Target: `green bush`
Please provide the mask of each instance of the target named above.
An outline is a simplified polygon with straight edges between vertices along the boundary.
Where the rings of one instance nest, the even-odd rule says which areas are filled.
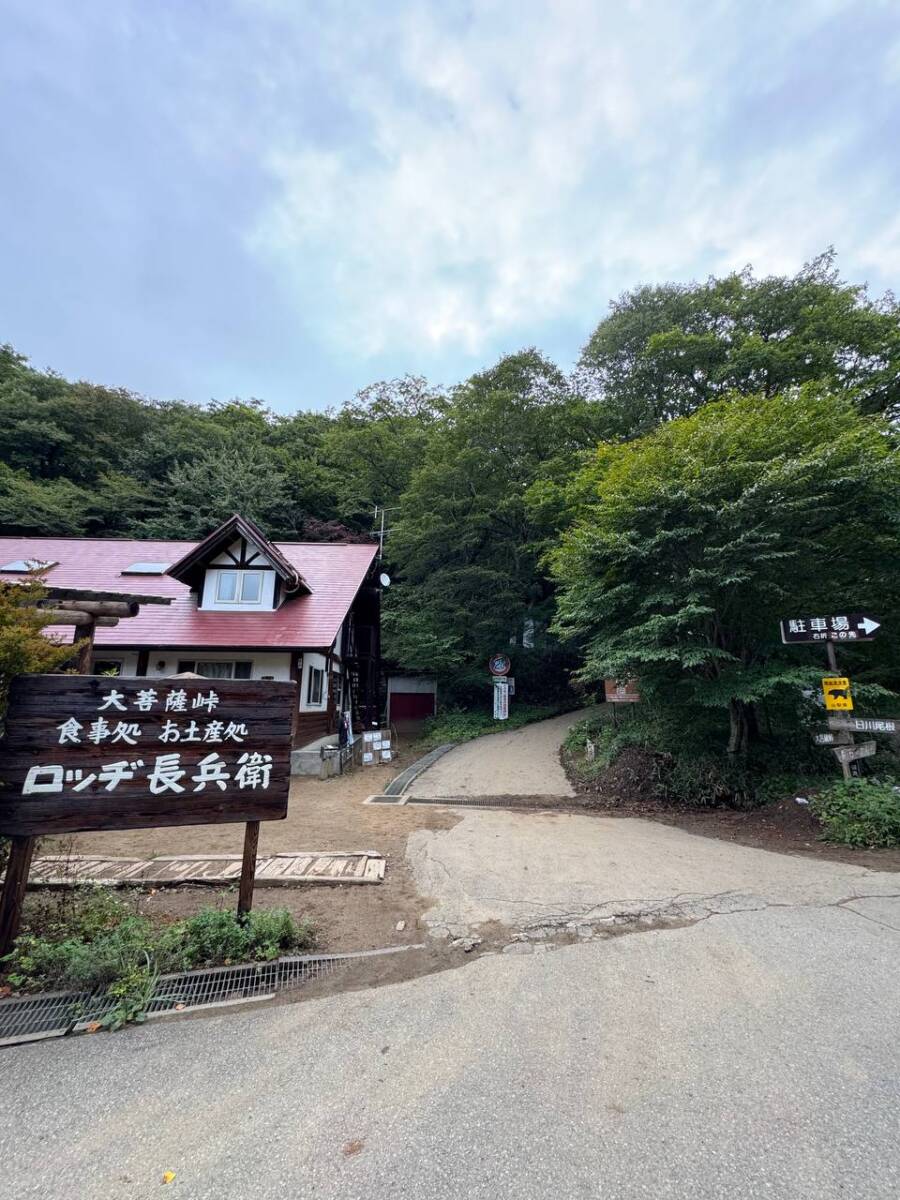
[[[743,809],[761,805],[799,788],[807,789],[821,785],[821,775],[834,770],[833,756],[813,745],[805,730],[789,728],[783,733],[773,732],[787,723],[779,712],[771,722],[772,730],[750,753],[732,759],[715,747],[721,737],[717,715],[701,708],[678,714],[644,703],[621,712],[610,705],[599,705],[596,711],[572,728],[564,742],[565,759],[570,773],[583,784],[596,783],[626,748],[636,746],[653,755],[653,762],[648,764],[646,791],[664,803],[696,807],[729,807]],[[593,761],[586,757],[588,739],[595,745]]]
[[[451,742],[464,742],[488,734],[502,732],[556,716],[568,710],[572,705],[557,705],[539,706],[522,704],[516,705],[514,698],[510,705],[510,714],[506,721],[495,720],[487,704],[484,710],[451,710],[439,714],[425,723],[420,745],[432,747]]]
[[[184,969],[243,961],[268,961],[289,950],[310,947],[314,941],[313,931],[306,922],[296,923],[287,909],[253,910],[244,922],[240,922],[232,911],[206,908],[186,920],[169,927],[160,938],[160,958],[169,970]]]
[[[813,799],[812,808],[824,826],[826,840],[858,847],[891,847],[900,845],[900,791],[890,784],[861,779],[836,783]]]
[[[136,910],[135,902],[102,888],[85,888],[59,894],[54,904],[42,903],[29,918],[29,928],[18,938],[13,952],[4,961],[7,982],[13,987],[28,991],[50,989],[94,990],[101,987],[116,997],[140,993],[138,983],[158,974],[240,961],[268,961],[287,951],[312,947],[315,935],[309,923],[295,921],[287,909],[258,909],[241,922],[233,911],[207,907],[188,918],[159,929]]]

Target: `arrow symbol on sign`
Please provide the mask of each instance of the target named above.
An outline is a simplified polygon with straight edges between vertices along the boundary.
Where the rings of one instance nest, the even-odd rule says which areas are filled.
[[[864,634],[867,635],[880,627],[880,622],[874,621],[866,617],[864,617],[858,624],[858,628],[863,630]]]

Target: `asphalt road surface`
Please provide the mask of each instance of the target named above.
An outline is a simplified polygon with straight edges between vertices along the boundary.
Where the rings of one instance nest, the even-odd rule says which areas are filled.
[[[122,1200],[133,1197],[359,1200],[529,1200],[533,1198],[649,1200],[894,1200],[900,1192],[900,1102],[897,998],[900,993],[900,899],[884,895],[852,903],[791,904],[707,917],[687,926],[642,932],[518,956],[496,955],[411,982],[309,1002],[15,1048],[0,1054],[4,1098],[0,1126],[3,1195],[47,1200]]]

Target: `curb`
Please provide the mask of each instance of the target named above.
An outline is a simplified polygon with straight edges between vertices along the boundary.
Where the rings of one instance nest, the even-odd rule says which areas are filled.
[[[405,792],[415,779],[446,753],[455,747],[457,743],[447,743],[436,748],[417,760],[392,780],[385,788],[383,795],[396,796]]]

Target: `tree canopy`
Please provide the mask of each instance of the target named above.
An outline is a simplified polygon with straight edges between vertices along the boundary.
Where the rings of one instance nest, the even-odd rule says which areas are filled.
[[[638,673],[644,685],[696,710],[737,713],[737,746],[751,736],[756,705],[796,685],[803,659],[772,644],[782,610],[836,596],[883,613],[897,603],[888,566],[896,552],[896,527],[884,481],[892,480],[894,425],[900,411],[900,309],[890,294],[878,300],[841,279],[829,251],[791,277],[756,277],[751,269],[698,283],[642,286],[622,296],[597,326],[570,377],[533,347],[512,353],[447,390],[415,375],[373,383],[335,410],[276,414],[258,399],[190,403],[156,400],[36,370],[15,349],[0,346],[0,533],[200,538],[237,510],[280,540],[366,540],[386,518],[385,565],[393,579],[384,604],[385,653],[400,666],[438,674],[443,699],[485,702],[485,659],[508,648],[521,695],[536,700],[565,687],[571,671],[588,687],[607,674]],[[897,682],[900,646],[883,638],[878,682]]]
[[[551,555],[558,593],[557,631],[582,646],[582,680],[637,677],[642,693],[688,711],[699,708],[721,711],[731,753],[745,752],[758,729],[758,705],[785,692],[794,697],[816,679],[816,663],[806,649],[781,646],[778,620],[793,613],[834,611],[835,604],[895,612],[898,598],[896,552],[900,530],[900,458],[885,421],[861,415],[849,399],[812,384],[769,396],[752,396],[712,403],[632,443],[602,445],[575,481],[575,520]]]
[[[811,261],[795,277],[755,277],[751,269],[689,285],[642,286],[622,296],[598,325],[581,354],[578,373],[579,387],[595,398],[605,413],[605,436],[628,438],[648,433],[661,422],[690,414],[702,405],[731,393],[771,395],[803,382],[825,381],[837,392],[852,398],[863,412],[900,416],[900,309],[891,294],[874,302],[863,286],[841,282],[832,250]]]

